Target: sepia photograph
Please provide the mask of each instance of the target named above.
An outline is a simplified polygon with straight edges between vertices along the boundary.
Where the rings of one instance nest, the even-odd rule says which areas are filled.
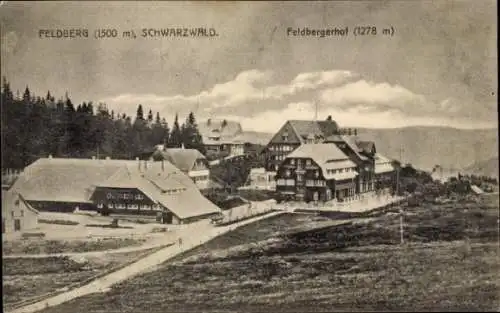
[[[2,311],[11,313],[196,312],[353,312],[500,311],[500,224],[499,195],[497,1],[492,0],[338,1],[0,1],[0,19],[2,218]]]

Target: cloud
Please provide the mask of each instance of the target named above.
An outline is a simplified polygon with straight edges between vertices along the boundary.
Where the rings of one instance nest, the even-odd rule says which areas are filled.
[[[172,119],[177,112],[182,117],[193,111],[200,120],[213,116],[228,118],[242,122],[248,130],[276,131],[286,119],[314,119],[316,107],[321,118],[331,115],[342,125],[366,127],[385,127],[389,124],[393,127],[416,125],[444,125],[453,126],[481,125],[482,121],[474,117],[475,113],[458,100],[451,97],[436,103],[421,95],[413,92],[400,85],[366,80],[359,74],[343,70],[337,70],[300,73],[286,83],[277,83],[273,72],[254,69],[239,73],[231,80],[217,84],[197,94],[186,95],[126,94],[101,99],[110,106],[133,116],[138,104],[143,104],[144,109],[158,112],[167,119]]]

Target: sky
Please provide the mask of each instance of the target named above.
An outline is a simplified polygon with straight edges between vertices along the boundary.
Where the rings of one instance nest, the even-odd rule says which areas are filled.
[[[182,120],[192,110],[198,119],[225,118],[241,122],[245,130],[275,132],[288,119],[324,119],[329,115],[343,127],[389,128],[420,125],[465,128],[489,128],[498,126],[497,109],[497,16],[496,2],[492,0],[461,1],[393,1],[271,2],[69,2],[4,2],[0,8],[1,28],[1,71],[11,84],[12,89],[22,92],[27,85],[36,95],[45,96],[48,90],[58,98],[68,93],[75,104],[84,101],[105,102],[110,110],[134,116],[139,103],[148,111],[159,112],[170,124],[177,112]],[[189,37],[141,38],[141,28],[214,28],[218,36],[209,38]],[[348,29],[347,36],[317,37],[287,36],[287,29],[306,29]],[[40,29],[72,29],[88,29],[90,38],[39,38]],[[100,28],[116,29],[120,38],[96,39],[92,37],[95,30]],[[376,26],[376,36],[354,36],[355,26]],[[123,38],[122,33],[131,29],[138,35],[136,39]],[[382,28],[392,28],[393,36],[382,34]]]

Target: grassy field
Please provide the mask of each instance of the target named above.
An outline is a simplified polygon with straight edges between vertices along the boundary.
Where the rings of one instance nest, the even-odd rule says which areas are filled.
[[[75,240],[71,241],[57,240],[46,240],[40,239],[7,241],[3,242],[2,247],[3,255],[22,254],[48,254],[63,253],[80,252],[101,251],[133,246],[138,246],[144,243],[145,239],[133,238],[101,238],[93,240]]]
[[[318,219],[312,216],[285,215],[249,225],[214,240],[156,269],[115,286],[108,293],[90,295],[44,311],[45,313],[66,312],[135,312],[252,311],[285,312],[322,311],[398,311],[454,310],[465,311],[495,311],[499,309],[500,265],[498,261],[498,201],[484,204],[432,205],[405,209],[405,244],[399,244],[399,216],[391,213],[360,224],[348,224],[290,234],[285,230],[305,223],[314,224]]]
[[[59,257],[54,257],[31,259],[27,258],[17,259],[3,259],[2,263],[3,271],[3,303],[8,306],[21,301],[29,299],[67,287],[73,284],[82,282],[94,276],[148,254],[158,249],[152,249],[135,252],[111,254],[81,258]]]

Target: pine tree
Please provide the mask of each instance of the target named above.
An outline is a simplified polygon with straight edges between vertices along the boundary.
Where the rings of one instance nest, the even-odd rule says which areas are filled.
[[[153,121],[153,114],[150,108],[148,115],[148,122],[152,123]]]
[[[30,91],[28,87],[27,85],[23,94],[23,100],[25,103],[29,103],[31,99],[31,96]]]
[[[168,143],[168,147],[171,148],[177,148],[181,147],[182,141],[182,135],[178,120],[178,114],[176,114],[172,129],[169,138]]]
[[[143,109],[142,105],[140,104],[139,103],[137,110],[136,116],[136,120],[144,120]]]
[[[196,149],[203,154],[206,152],[202,141],[202,138],[199,132],[195,117],[193,112],[190,112],[187,118],[183,128],[183,141],[185,148],[190,149]]]

